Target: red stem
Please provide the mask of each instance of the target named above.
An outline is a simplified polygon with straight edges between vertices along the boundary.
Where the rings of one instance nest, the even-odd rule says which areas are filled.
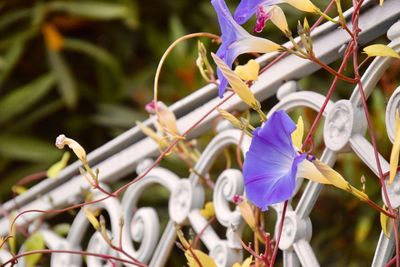
[[[275,262],[276,257],[278,250],[283,228],[285,216],[288,204],[288,200],[287,199],[284,203],[284,205],[281,219],[279,227],[279,230],[277,238],[275,245],[274,251],[271,259],[270,266],[271,267],[273,267]]]

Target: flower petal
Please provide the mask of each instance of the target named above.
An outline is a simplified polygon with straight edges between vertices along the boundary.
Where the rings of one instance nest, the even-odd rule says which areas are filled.
[[[270,205],[284,201],[288,199],[292,196],[295,186],[295,179],[297,171],[297,167],[305,158],[306,154],[297,155],[292,144],[291,135],[296,127],[294,123],[284,111],[280,110],[273,113],[265,124],[260,128],[254,130],[251,144],[244,161],[243,172],[247,197],[257,206],[264,210]]]
[[[258,207],[265,211],[270,205],[282,202],[288,200],[292,195],[294,191],[296,183],[295,179],[298,165],[301,162],[305,159],[305,155],[298,155],[293,161],[292,166],[289,166],[289,169],[286,169],[287,173],[281,176],[270,175],[266,173],[265,176],[253,177],[256,179],[246,179],[245,168],[244,169],[245,184],[246,194],[249,200],[250,200]]]

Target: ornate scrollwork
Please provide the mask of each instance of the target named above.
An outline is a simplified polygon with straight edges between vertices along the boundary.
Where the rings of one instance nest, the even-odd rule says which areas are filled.
[[[148,262],[152,257],[157,246],[160,236],[160,224],[158,216],[154,208],[144,207],[138,208],[138,202],[142,194],[146,193],[146,188],[151,186],[157,184],[162,186],[171,192],[179,185],[179,178],[173,173],[163,168],[156,167],[150,171],[147,175],[129,188],[122,199],[123,214],[125,222],[125,226],[123,229],[123,236],[122,245],[127,252],[135,258],[142,262]],[[152,165],[153,161],[149,159],[144,159],[137,167],[137,172],[139,175],[144,173]],[[131,240],[126,237],[131,237],[133,241],[140,243],[139,247],[135,248]]]

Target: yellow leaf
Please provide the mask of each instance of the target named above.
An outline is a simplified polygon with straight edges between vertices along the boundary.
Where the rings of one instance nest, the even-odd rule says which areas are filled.
[[[179,225],[177,225],[175,226],[178,238],[181,243],[185,249],[186,249],[190,248],[190,244],[186,239],[184,236],[183,232],[182,231],[179,227]]]
[[[366,53],[368,57],[380,56],[387,57],[392,57],[400,59],[400,55],[393,49],[387,46],[388,45],[378,44],[374,44],[376,45],[371,45],[363,49],[364,53]]]
[[[380,0],[379,4],[380,2],[380,6],[382,6],[384,2],[384,0]]]
[[[168,147],[168,143],[164,138],[160,136],[149,127],[138,121],[137,120],[136,124],[139,128],[144,134],[152,139],[158,144],[161,149],[167,147]]]
[[[243,263],[242,264],[238,263],[235,263],[231,266],[234,267],[250,267],[250,266],[252,262],[252,256],[251,256],[247,258],[243,261]]]
[[[381,212],[380,215],[380,221],[383,233],[384,233],[387,238],[391,237],[390,236],[390,233],[393,227],[393,225],[392,221],[388,216]],[[384,205],[383,204],[383,208],[386,212],[388,210],[386,206]]]
[[[301,116],[300,115],[297,122],[297,126],[295,131],[291,134],[293,144],[297,149],[301,149],[303,137],[304,131],[304,125],[303,120]]]
[[[42,234],[41,234],[37,232],[33,234],[25,241],[24,245],[25,249],[27,252],[35,250],[40,250],[44,249],[45,245],[45,243]],[[26,267],[32,267],[37,266],[37,264],[43,255],[39,253],[34,253],[36,254],[27,255],[25,258],[25,263]]]
[[[283,1],[291,5],[297,9],[302,11],[314,13],[318,13],[319,11],[319,9],[309,0],[285,0]]]
[[[227,111],[222,109],[217,109],[221,116],[230,122],[235,127],[240,129],[242,126],[240,121],[233,115]]]
[[[17,225],[13,224],[9,231],[10,235],[10,238],[8,238],[8,245],[11,253],[16,254],[16,226]],[[10,217],[9,215],[9,221],[10,227],[15,218],[15,214],[13,212]]]
[[[200,214],[206,219],[209,219],[215,215],[215,212],[213,202],[207,202],[204,207],[204,208],[200,210]]]
[[[393,181],[397,173],[397,169],[399,160],[400,146],[400,119],[399,112],[400,111],[396,110],[396,120],[395,133],[395,137],[391,152],[390,159],[390,169],[389,186]]]
[[[256,99],[248,86],[242,81],[238,75],[227,66],[223,60],[213,53],[212,52],[212,56],[219,69],[220,69],[224,76],[228,81],[235,93],[248,105],[253,108],[258,108],[259,110],[260,105],[258,101]]]
[[[69,158],[70,158],[70,154],[69,152],[65,152],[62,157],[61,160],[52,165],[47,171],[47,177],[52,178],[56,178],[63,169],[67,166]]]
[[[284,13],[280,7],[276,5],[272,5],[274,6],[269,7],[267,11],[270,15],[271,16],[270,18],[271,22],[279,28],[285,34],[290,32],[289,30],[287,21]]]
[[[217,266],[214,260],[209,256],[200,250],[193,249],[191,250],[192,251],[188,250],[185,252],[185,256],[188,262],[189,267],[201,267],[199,266],[208,267],[217,267]],[[196,256],[201,265],[198,264],[198,263],[193,256],[192,253]]]
[[[340,174],[324,163],[317,159],[313,161],[313,162],[315,166],[321,173],[331,184],[352,194],[356,197],[363,201],[368,201],[369,197],[363,192],[355,188],[348,183]]]
[[[95,212],[88,208],[84,208],[84,213],[87,218],[94,228],[96,230],[98,230],[100,228],[100,224],[97,218],[96,217],[96,213],[98,212]]]
[[[299,177],[305,178],[311,180],[311,181],[323,184],[331,184],[331,182],[326,179],[316,167],[313,163],[307,160],[303,160],[298,166],[298,170],[296,176]]]
[[[254,213],[252,209],[247,200],[244,200],[238,204],[239,210],[242,216],[245,221],[250,227],[251,229],[255,229],[256,227],[256,221]]]
[[[45,39],[46,45],[47,46],[49,50],[56,52],[60,51],[63,47],[64,43],[64,39],[63,37],[57,29],[57,28],[52,25],[53,24],[45,23],[42,28],[42,31]]]
[[[19,195],[27,191],[27,188],[23,187],[24,186],[20,186],[14,185],[16,186],[12,186],[12,190],[15,194]]]
[[[249,81],[253,81],[257,79],[258,77],[260,67],[256,60],[251,59],[244,65],[240,65],[235,68],[235,73],[243,80]]]

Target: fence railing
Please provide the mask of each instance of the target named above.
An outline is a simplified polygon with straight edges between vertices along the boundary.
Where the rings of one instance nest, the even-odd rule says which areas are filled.
[[[217,178],[213,194],[213,201],[218,222],[227,229],[225,237],[220,238],[199,211],[204,205],[204,190],[199,182],[199,177],[208,173],[218,155],[228,146],[240,143],[242,154],[248,150],[250,139],[221,121],[217,127],[218,133],[209,143],[194,168],[196,172],[185,178],[179,177],[170,170],[157,166],[143,179],[131,186],[121,199],[111,198],[93,205],[105,210],[111,221],[111,234],[118,237],[119,219],[122,215],[125,221],[122,243],[126,251],[139,260],[153,266],[163,266],[176,240],[175,224],[190,224],[208,250],[219,266],[230,266],[242,258],[242,248],[239,239],[243,223],[239,211],[229,207],[229,202],[235,194],[243,194],[243,181],[241,171],[234,169],[226,169]],[[325,110],[324,140],[326,148],[320,160],[330,165],[334,164],[337,154],[349,147],[374,173],[378,173],[372,147],[364,136],[366,130],[359,93],[355,88],[352,97],[335,102],[330,101]],[[99,181],[106,186],[128,175],[140,175],[148,169],[159,152],[158,145],[135,127],[87,155],[90,165],[101,170]],[[301,107],[307,107],[318,111],[325,99],[324,95],[309,91],[299,91],[296,81],[317,71],[319,67],[311,62],[289,55],[262,74],[252,88],[257,99],[263,101],[276,94],[279,101],[269,112],[279,109],[290,110]],[[75,162],[62,171],[57,179],[48,179],[35,186],[25,193],[3,204],[3,214],[18,213],[28,210],[49,210],[65,207],[82,202],[82,190],[91,187],[79,173],[80,162]],[[283,252],[284,266],[320,266],[309,243],[312,236],[311,222],[309,216],[323,186],[309,181],[296,207],[289,206],[279,247]],[[375,0],[370,0],[363,5],[359,23],[361,29],[360,44],[366,43],[386,34],[391,41],[390,46],[400,52],[400,0],[386,0],[384,6],[379,6]],[[177,117],[178,128],[182,133],[194,122],[198,120],[221,100],[217,97],[217,87],[208,84],[170,107]],[[314,53],[326,63],[331,63],[343,54],[343,47],[351,38],[333,24],[328,22],[317,28],[313,33]],[[82,249],[82,236],[89,223],[81,210],[74,218],[68,237],[61,238],[43,225],[40,231],[48,247],[52,249]],[[169,219],[165,229],[161,228],[157,211],[151,207],[138,207],[138,201],[148,187],[154,184],[162,185],[170,193],[168,204]],[[366,96],[369,96],[385,70],[390,66],[392,59],[377,57],[362,77]],[[394,241],[381,234],[376,250],[372,266],[384,266],[393,254]],[[389,100],[386,111],[387,133],[393,142],[395,111],[400,105],[400,87],[398,87]],[[83,262],[81,256],[55,253],[51,257],[51,266],[80,266]],[[90,239],[86,251],[114,254],[103,241],[97,231]],[[188,139],[198,137],[207,131],[219,114],[215,111],[208,116],[189,134]],[[17,219],[17,226],[33,222],[44,214],[30,211]],[[246,106],[235,96],[221,106],[228,110],[245,110]],[[400,188],[388,187],[393,208],[400,206]],[[5,235],[9,228],[9,218],[0,216],[0,235]],[[88,256],[86,263],[90,266],[108,266],[107,262]],[[3,249],[0,253],[0,263],[10,259],[10,253]],[[384,172],[390,169],[387,161],[381,156],[381,163]],[[265,64],[274,54],[258,58],[260,64]],[[282,205],[274,205],[273,209],[279,215],[282,211]],[[104,197],[103,193],[94,191],[94,199]],[[153,117],[144,122],[150,126],[154,121]],[[346,18],[350,18],[352,10],[345,12]],[[16,265],[25,266],[22,258]],[[133,242],[140,244],[134,247]]]

